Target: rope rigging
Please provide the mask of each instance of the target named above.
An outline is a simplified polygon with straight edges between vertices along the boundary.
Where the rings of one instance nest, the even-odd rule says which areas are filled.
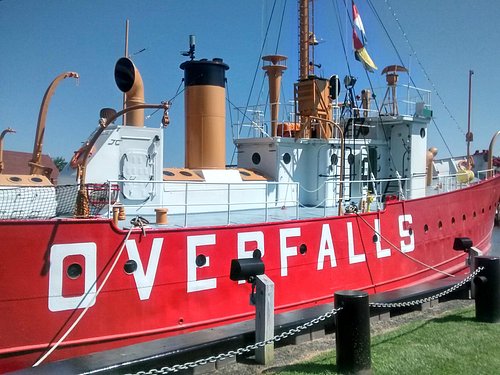
[[[399,20],[395,11],[391,5],[389,0],[385,0],[385,4],[386,4],[405,40],[412,54],[416,59],[417,62],[425,77],[431,86],[436,95],[452,120],[456,125],[458,130],[465,136],[465,133],[452,113],[437,89],[436,85],[434,84],[419,58]],[[400,61],[401,65],[404,65],[401,57],[395,46],[393,41],[383,23],[371,0],[367,0],[368,3],[373,12],[382,26],[394,49]],[[450,155],[453,156],[453,155],[442,133],[434,119],[431,120],[438,132]],[[413,80],[410,75],[410,79],[413,85],[416,86]]]
[[[89,309],[106,284],[110,276],[113,272],[126,246],[128,240],[134,229],[139,228],[144,236],[146,235],[144,225],[149,223],[143,218],[139,216],[130,221],[132,225],[129,229],[121,244],[121,246],[117,252],[115,257],[108,271],[104,277],[100,286],[90,299],[87,305],[81,312],[77,318],[59,339],[56,343],[49,343],[49,349],[34,363],[32,367],[38,367],[50,354],[54,352],[76,327]],[[92,289],[95,287],[98,277],[90,288],[87,290],[79,304],[74,311],[75,313],[81,306],[91,293]]]

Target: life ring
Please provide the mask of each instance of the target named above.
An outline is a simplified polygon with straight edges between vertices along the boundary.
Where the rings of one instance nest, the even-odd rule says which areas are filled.
[[[84,160],[83,160],[85,153],[90,145],[86,144],[76,151],[75,152],[71,160],[70,159],[70,164],[71,168],[76,169],[78,166],[83,164]],[[92,155],[93,151],[94,151],[94,147],[93,146],[90,152],[89,151],[89,156]]]

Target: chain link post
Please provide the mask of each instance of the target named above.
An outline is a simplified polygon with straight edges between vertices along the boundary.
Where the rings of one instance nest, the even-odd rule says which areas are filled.
[[[272,340],[274,336],[274,283],[267,275],[258,275],[256,278],[256,293],[255,297],[256,305],[255,332],[255,336],[256,343]],[[255,349],[255,359],[257,363],[267,365],[273,362],[274,358],[274,343],[270,343]]]
[[[481,267],[485,268],[478,275],[474,277],[473,282],[475,285],[475,298],[476,320],[481,322],[496,323],[500,322],[500,257],[484,256],[479,256],[474,258],[474,262],[476,269]]]
[[[337,314],[336,331],[336,350],[337,372],[347,374],[372,374],[371,367],[370,326],[370,314],[368,293],[360,291],[339,291],[334,294],[335,307],[343,309]]]

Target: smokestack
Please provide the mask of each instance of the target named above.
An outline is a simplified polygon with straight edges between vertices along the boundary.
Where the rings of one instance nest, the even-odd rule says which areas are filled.
[[[271,123],[272,135],[273,137],[277,136],[277,129],[279,110],[280,88],[283,71],[288,68],[284,65],[280,64],[285,62],[287,58],[286,56],[278,55],[270,55],[262,57],[263,62],[269,62],[271,65],[264,65],[263,68],[266,72],[268,76],[269,84],[269,93],[271,113]]]
[[[185,167],[191,169],[224,169],[226,164],[225,139],[225,71],[230,68],[220,59],[216,58],[211,61],[205,60],[193,60],[184,62],[179,67],[184,70],[185,98]]]
[[[123,57],[118,60],[115,66],[115,81],[119,89],[126,94],[125,107],[127,108],[139,104],[144,104],[144,88],[142,78],[138,70],[130,59]],[[127,113],[125,125],[140,127],[144,126],[144,109],[139,109]]]

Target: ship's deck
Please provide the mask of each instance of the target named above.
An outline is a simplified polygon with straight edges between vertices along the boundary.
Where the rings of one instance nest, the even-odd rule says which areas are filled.
[[[281,208],[268,208],[266,217],[266,210],[259,209],[225,212],[195,213],[168,215],[168,223],[161,225],[156,224],[156,219],[155,215],[140,215],[150,222],[148,226],[154,228],[175,228],[205,226],[235,225],[242,224],[273,222],[278,222],[292,220],[318,218],[338,215],[338,207],[330,207],[326,208],[322,207],[285,207]],[[125,220],[117,222],[121,228],[129,228],[131,220],[137,216],[129,211]]]

